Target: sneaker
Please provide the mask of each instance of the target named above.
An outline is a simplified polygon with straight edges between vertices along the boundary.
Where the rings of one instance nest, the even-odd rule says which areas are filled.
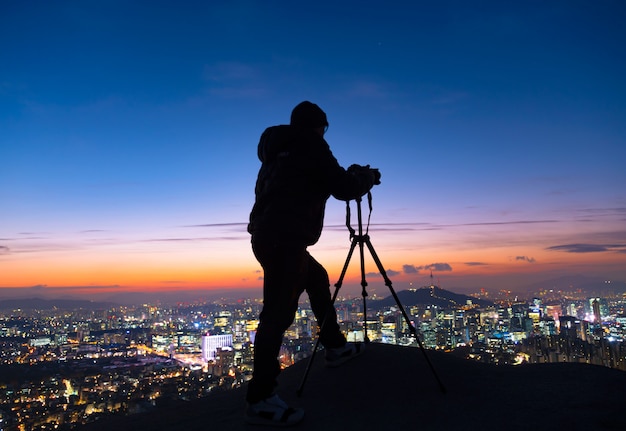
[[[325,363],[327,367],[336,367],[359,355],[364,351],[365,345],[362,343],[346,343],[343,347],[335,348],[331,348],[325,349]]]
[[[278,395],[275,394],[257,403],[248,404],[246,415],[246,423],[257,425],[282,426],[291,426],[300,422],[304,416],[304,410],[300,408],[293,408],[288,406]]]

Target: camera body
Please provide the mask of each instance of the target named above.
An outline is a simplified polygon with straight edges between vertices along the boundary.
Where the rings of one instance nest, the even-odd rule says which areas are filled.
[[[373,185],[379,185],[381,176],[379,169],[375,168],[371,168],[369,164],[364,166],[356,164],[352,164],[347,170],[350,174],[351,173],[358,175],[370,175],[373,179]]]

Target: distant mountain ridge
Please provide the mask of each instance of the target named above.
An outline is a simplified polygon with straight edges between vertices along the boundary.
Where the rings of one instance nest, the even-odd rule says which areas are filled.
[[[431,305],[443,308],[452,308],[466,305],[470,302],[480,306],[491,306],[494,302],[462,294],[458,294],[433,285],[420,288],[400,291],[396,293],[402,306]],[[382,308],[396,305],[396,302],[392,295],[372,304],[372,308]]]
[[[539,291],[547,289],[551,289],[563,291],[567,291],[580,290],[589,294],[597,294],[607,291],[622,292],[626,292],[626,282],[617,280],[608,280],[595,278],[582,275],[571,275],[548,279],[540,282],[530,284],[525,287],[525,290],[532,291]]]
[[[16,298],[14,299],[10,299],[0,300],[0,310],[13,310],[17,309],[28,310],[50,310],[54,309],[71,310],[81,309],[96,310],[106,309],[120,305],[110,302],[97,302],[88,300],[72,299],[54,299],[32,298]]]

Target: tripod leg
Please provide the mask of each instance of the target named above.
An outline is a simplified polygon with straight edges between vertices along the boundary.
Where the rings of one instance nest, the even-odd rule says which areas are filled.
[[[335,290],[332,297],[330,307],[333,307],[344,279],[352,256],[358,240],[355,237],[352,242],[346,259],[339,278],[335,285]],[[319,346],[320,340],[319,335],[315,343],[313,351],[310,357],[306,368],[300,385],[296,392],[298,396],[301,396],[304,388],[304,386],[314,359]],[[326,323],[326,318],[320,323],[320,334]]]
[[[369,343],[369,340],[367,328],[367,304],[366,297],[368,296],[366,288],[368,284],[366,280],[365,273],[364,253],[363,236],[359,234],[358,239],[360,258],[360,262],[361,282],[362,290],[363,312],[363,318],[364,340],[365,343]]]
[[[428,356],[418,335],[415,327],[412,323],[409,317],[401,303],[395,291],[392,286],[392,282],[387,275],[383,266],[370,241],[369,237],[365,237],[365,242],[370,252],[372,257],[378,268],[385,282],[385,284],[389,289],[407,324],[411,332],[415,338],[420,349],[440,388],[441,392],[445,394],[446,390],[435,370]]]

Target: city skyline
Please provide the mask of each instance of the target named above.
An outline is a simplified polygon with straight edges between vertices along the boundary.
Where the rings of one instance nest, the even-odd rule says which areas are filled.
[[[397,290],[427,285],[432,270],[436,283],[447,290],[516,289],[568,275],[626,284],[626,122],[626,36],[621,28],[626,9],[620,2],[527,4],[444,2],[436,5],[366,2],[266,5],[255,1],[220,4],[158,2],[127,4],[88,5],[73,1],[32,7],[11,3],[0,5],[0,224],[0,296],[35,292],[51,295],[115,296],[119,292],[260,289],[260,268],[251,252],[246,228],[258,167],[256,144],[265,127],[288,122],[291,108],[304,99],[320,104],[331,122],[326,138],[341,165],[368,164],[381,170],[382,184],[374,188],[370,230],[373,245]],[[310,250],[328,269],[333,283],[337,279],[350,244],[345,218],[345,204],[330,198],[322,240]],[[366,259],[370,288],[382,295],[386,290],[372,260]],[[355,255],[347,278],[352,293],[358,295],[358,263]]]
[[[53,307],[41,300],[23,301],[23,307],[0,309],[0,362],[4,371],[0,387],[0,417],[7,430],[30,429],[74,429],[72,424],[98,422],[102,429],[120,428],[106,421],[119,419],[120,425],[153,429],[157,423],[127,416],[149,411],[151,419],[157,414],[167,415],[172,401],[183,400],[187,404],[201,398],[213,406],[216,398],[208,398],[215,389],[241,391],[252,373],[255,331],[258,324],[259,301],[240,300],[198,304],[117,306],[91,303],[92,307],[73,301],[56,301]],[[351,393],[362,393],[356,386],[360,381],[371,390],[370,370],[379,368],[392,374],[378,381],[392,382],[386,392],[410,388],[413,395],[418,381],[424,395],[439,391],[468,395],[468,401],[479,399],[475,407],[469,408],[484,425],[486,417],[501,428],[503,422],[483,413],[494,411],[494,401],[506,399],[506,407],[495,409],[518,424],[522,408],[518,399],[511,410],[510,398],[493,391],[494,383],[506,385],[511,393],[524,393],[532,407],[551,405],[562,423],[564,416],[561,400],[571,400],[576,413],[582,411],[579,397],[563,397],[563,387],[553,382],[570,381],[573,393],[589,393],[580,389],[585,381],[597,391],[583,411],[605,421],[621,417],[622,399],[614,395],[622,392],[626,353],[623,342],[626,336],[625,297],[597,298],[556,293],[552,299],[477,301],[470,303],[455,295],[447,298],[441,293],[405,297],[407,317],[390,301],[370,301],[366,320],[358,300],[338,301],[337,310],[342,329],[351,340],[368,340],[366,353],[349,367],[341,369],[342,386]],[[280,361],[285,373],[295,366],[301,390],[307,358],[325,370],[306,383],[306,395],[323,374],[329,379],[321,387],[338,386],[338,377],[312,358],[316,343],[314,313],[308,304],[302,304],[282,343]],[[423,372],[412,372],[426,366],[425,357],[432,359],[435,380],[425,379]],[[392,378],[397,369],[411,370],[415,383]],[[424,351],[419,355],[419,345],[407,324],[407,318],[417,327]],[[389,425],[389,408],[378,409],[381,428]],[[197,414],[206,422],[206,409],[191,409],[188,418]],[[548,430],[555,420],[541,417]],[[525,389],[510,389],[523,381]],[[398,401],[385,396],[390,401],[396,409]],[[326,397],[314,396],[323,403],[327,403]],[[354,410],[341,405],[341,412]],[[468,415],[463,415],[463,424],[467,426]],[[597,402],[602,393],[607,402]],[[231,399],[229,405],[245,402]],[[537,394],[546,399],[538,404]],[[488,403],[485,394],[494,397]],[[231,408],[215,410],[234,412]]]

